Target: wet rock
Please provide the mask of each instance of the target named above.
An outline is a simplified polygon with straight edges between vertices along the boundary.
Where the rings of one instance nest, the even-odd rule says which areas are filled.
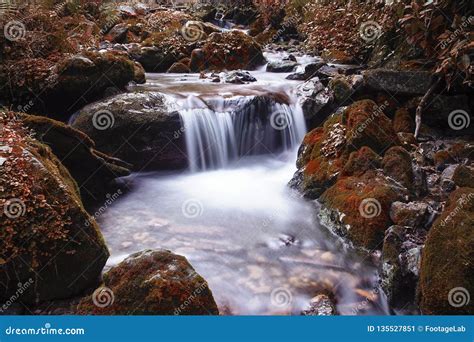
[[[190,66],[193,71],[212,70],[216,71],[241,69],[252,70],[265,63],[265,59],[263,55],[261,46],[251,37],[240,31],[229,31],[231,32],[212,33],[200,49],[196,53],[193,49]]]
[[[333,92],[335,100],[339,103],[343,103],[350,98],[351,95],[353,94],[354,90],[352,86],[346,77],[342,76],[337,76],[339,77],[332,78],[329,83],[328,88]]]
[[[353,176],[339,178],[336,183],[323,193],[319,199],[323,206],[331,212],[339,214],[336,230],[338,234],[348,238],[353,244],[369,249],[381,249],[385,231],[392,223],[389,214],[390,207],[393,202],[403,199],[406,193],[402,188],[379,172],[375,171],[369,171],[359,177]]]
[[[414,232],[411,227],[393,226],[386,230],[383,246],[382,255],[381,285],[391,306],[398,308],[403,307],[407,304],[413,302],[416,292],[416,285],[418,280],[421,258],[422,247],[415,244],[409,244],[410,238]]]
[[[105,274],[102,288],[103,304],[100,300],[101,296],[100,288],[91,296],[84,298],[78,306],[78,314],[111,315],[218,315],[219,311],[206,281],[194,270],[185,257],[174,254],[166,250],[147,250],[133,254]],[[104,305],[97,306],[96,302]]]
[[[423,314],[431,314],[446,315],[459,314],[472,315],[474,311],[474,304],[472,297],[474,290],[474,269],[472,261],[474,257],[474,202],[474,188],[463,187],[452,192],[446,206],[441,215],[434,223],[427,237],[421,263],[420,279],[418,288],[420,309]]]
[[[366,86],[375,91],[388,92],[394,95],[424,95],[430,87],[431,83],[431,73],[427,71],[407,71],[383,69],[375,69],[371,70],[367,70],[363,73]]]
[[[293,80],[307,80],[311,78],[316,76],[316,72],[323,66],[326,64],[323,62],[313,62],[315,63],[310,63],[300,67],[302,70],[298,71],[287,76],[286,79]]]
[[[318,119],[313,124],[321,123],[325,119],[324,115],[318,115],[324,108],[331,104],[333,100],[333,96],[330,92],[326,91],[324,86],[317,77],[297,86],[297,93],[298,101],[303,111],[303,113],[306,119],[309,120]]]
[[[118,9],[123,18],[135,18],[137,15],[137,13],[134,7],[127,5],[121,5],[117,7],[119,8]]]
[[[167,72],[170,73],[189,73],[191,72],[190,68],[186,65],[180,62],[176,62],[169,68]]]
[[[77,130],[60,122],[48,118],[35,116],[25,115],[22,122],[33,131],[36,139],[48,145],[56,156],[69,171],[81,189],[81,195],[83,199],[93,199],[104,194],[107,189],[107,185],[115,178],[130,175],[129,165],[96,150],[93,142],[88,136]]]
[[[319,294],[311,299],[309,308],[302,311],[302,315],[311,316],[332,316],[337,315],[337,311],[334,302],[330,299],[328,295],[323,294]]]
[[[292,72],[298,64],[297,62],[289,59],[287,60],[270,61],[267,65],[266,70],[268,72],[283,73]]]
[[[469,166],[464,165],[460,165],[454,170],[452,179],[457,186],[462,187],[466,187],[473,186],[474,184],[474,168]]]
[[[390,217],[396,225],[414,227],[423,227],[427,221],[429,213],[429,207],[427,203],[421,202],[413,202],[405,203],[396,201],[392,204],[390,208]]]
[[[162,94],[154,92],[144,92],[142,93],[130,93],[120,94],[89,105],[80,110],[72,125],[72,126],[88,135],[95,143],[97,149],[132,164],[134,168],[138,170],[143,168],[154,169],[165,169],[185,167],[187,162],[182,124],[178,113],[169,109]]]
[[[0,138],[0,157],[7,159],[0,168],[0,187],[2,191],[0,198],[0,206],[4,208],[0,226],[0,302],[4,303],[14,295],[21,291],[20,303],[29,304],[74,296],[95,285],[108,258],[109,254],[101,233],[96,223],[83,208],[77,185],[66,168],[61,163],[48,146],[30,137],[27,131],[14,119],[13,114],[1,113],[2,134]]]
[[[129,52],[130,57],[141,64],[147,72],[166,72],[170,68],[172,64],[178,61],[178,56],[171,51],[154,46],[143,46],[145,47],[136,48],[130,51]]]
[[[133,81],[138,84],[143,84],[146,82],[146,78],[145,71],[141,64],[137,62],[135,62],[134,65],[134,77]]]
[[[224,78],[224,82],[226,83],[243,84],[257,81],[255,77],[252,76],[249,72],[240,70],[236,70],[225,74]]]
[[[412,158],[408,151],[406,151],[403,147],[399,146],[394,146],[387,150],[384,156],[382,163],[383,169],[385,174],[390,177],[394,179],[408,189],[412,190],[414,187],[414,176],[412,164]]]

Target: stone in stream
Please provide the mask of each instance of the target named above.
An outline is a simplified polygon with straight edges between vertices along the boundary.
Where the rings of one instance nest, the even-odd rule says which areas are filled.
[[[298,71],[287,76],[286,79],[293,80],[307,80],[311,78],[316,76],[315,74],[321,67],[325,65],[325,63],[323,62],[315,62],[313,63],[309,63],[301,67],[303,69],[300,71]]]
[[[71,126],[88,135],[95,143],[97,149],[133,164],[134,169],[160,169],[181,168],[187,166],[187,158],[182,125],[179,112],[169,110],[163,95],[156,92],[146,92],[142,93],[126,93],[113,96],[87,106],[80,110]]]
[[[266,71],[268,72],[281,73],[292,72],[298,64],[297,62],[289,59],[286,60],[284,59],[276,61],[271,61],[267,64]]]
[[[244,84],[257,81],[256,78],[251,75],[248,71],[236,70],[226,73],[224,77],[224,81],[225,83]]]
[[[332,316],[337,315],[337,310],[334,303],[327,294],[319,294],[311,299],[310,303],[309,308],[302,311],[302,315],[311,316]]]
[[[83,207],[77,184],[48,146],[32,138],[27,130],[15,119],[14,114],[2,112],[0,116],[0,126],[4,127],[0,140],[0,157],[7,159],[0,168],[0,180],[2,217],[0,221],[0,303],[4,303],[22,291],[18,301],[29,305],[54,299],[70,298],[97,284],[102,270],[108,258],[109,254],[101,233],[95,221],[89,215]]]
[[[104,274],[104,283],[91,295],[84,298],[77,307],[77,314],[114,315],[218,315],[219,311],[207,282],[194,270],[185,257],[174,254],[168,250],[147,250],[133,254]]]
[[[321,112],[333,102],[333,97],[332,93],[326,90],[324,86],[320,81],[318,77],[315,77],[297,86],[297,93],[298,101],[303,111],[304,116],[307,120],[311,120],[313,125],[317,125],[325,120],[325,114]]]

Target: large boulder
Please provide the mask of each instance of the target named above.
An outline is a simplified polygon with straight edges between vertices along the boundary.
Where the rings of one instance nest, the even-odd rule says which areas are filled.
[[[231,32],[212,33],[198,52],[192,51],[190,67],[195,72],[205,70],[211,70],[216,71],[242,69],[252,70],[265,63],[265,59],[263,55],[261,46],[251,37],[240,31],[229,31]]]
[[[0,228],[0,302],[5,302],[21,290],[22,294],[19,300],[23,303],[28,304],[74,296],[97,284],[102,270],[109,256],[107,248],[97,225],[84,209],[82,205],[77,185],[66,168],[61,163],[48,146],[30,137],[29,133],[11,113],[1,113],[3,130],[0,140],[0,202],[1,211]]]
[[[333,100],[333,94],[325,88],[323,84],[320,81],[318,77],[315,77],[297,86],[297,93],[298,101],[303,111],[303,113],[306,119],[311,121],[313,125],[318,125],[322,123],[326,117],[324,110],[329,108]]]
[[[146,250],[131,255],[121,263],[105,273],[103,286],[99,288],[90,296],[84,298],[78,306],[77,313],[82,314],[111,315],[218,315],[219,312],[211,291],[206,281],[194,270],[185,257],[174,254],[166,250]]]
[[[447,315],[457,314],[464,315],[474,315],[474,302],[472,298],[474,291],[474,192],[474,188],[463,187],[454,191],[450,196],[445,209],[432,226],[425,243],[425,248],[422,256],[419,286],[419,305],[423,314]]]
[[[415,71],[417,70],[410,71],[400,70],[378,69],[374,69],[370,70],[367,70],[363,73],[364,77],[365,85],[370,89],[381,92],[389,92],[392,96],[399,95],[409,95],[414,96],[419,95],[423,95],[427,92],[431,85],[431,77],[432,73],[428,71]]]
[[[94,142],[85,134],[69,126],[57,121],[44,117],[28,115],[23,115],[23,124],[31,129],[35,136],[35,138],[49,146],[54,154],[60,159],[62,163],[69,171],[79,186],[81,191],[82,198],[93,200],[106,192],[108,184],[115,178],[130,175],[129,165],[118,159],[109,156],[96,150]]]
[[[343,110],[337,112],[327,119],[322,127],[318,127],[307,133],[299,150],[297,163],[298,171],[289,185],[296,188],[309,198],[316,198],[334,183],[345,167],[352,152],[359,151],[358,159],[367,168],[371,168],[364,159],[375,161],[372,151],[382,155],[386,149],[399,143],[398,138],[393,130],[391,121],[383,112],[383,107],[370,100],[362,100],[355,103]],[[346,170],[350,172],[353,167],[350,163]],[[354,164],[354,159],[350,162]]]
[[[124,89],[127,84],[135,78],[135,65],[126,55],[112,52],[103,53],[93,52],[83,52],[78,55],[71,55],[65,54],[60,60],[44,59],[26,59],[17,61],[12,65],[0,65],[0,83],[10,85],[0,89],[0,100],[8,104],[18,105],[19,110],[30,112],[41,113],[65,121],[72,112],[85,105],[103,96],[108,88]]]
[[[96,149],[132,164],[135,170],[139,170],[143,168],[154,169],[165,169],[186,167],[187,163],[186,151],[182,124],[179,113],[168,108],[164,95],[154,92],[144,92],[142,93],[126,93],[113,96],[87,106],[80,110],[71,126],[88,135],[95,143]]]

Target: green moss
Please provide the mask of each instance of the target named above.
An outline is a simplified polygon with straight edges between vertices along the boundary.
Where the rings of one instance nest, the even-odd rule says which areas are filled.
[[[450,196],[446,207],[441,215],[434,223],[428,235],[422,256],[419,286],[419,304],[423,314],[450,315],[455,314],[474,315],[474,302],[472,298],[474,290],[474,188],[465,187],[455,190]],[[453,291],[459,292],[462,288],[469,293],[471,298],[470,302],[458,307],[451,305],[454,301],[455,305],[459,303],[453,295]],[[460,295],[457,299],[462,299]]]

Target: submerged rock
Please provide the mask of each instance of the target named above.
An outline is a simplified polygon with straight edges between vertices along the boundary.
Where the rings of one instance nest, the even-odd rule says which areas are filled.
[[[302,315],[311,316],[332,316],[337,315],[337,311],[334,302],[330,299],[328,295],[323,294],[319,294],[311,299],[309,308],[302,311]]]
[[[88,135],[95,143],[97,149],[117,158],[122,159],[129,163],[133,164],[134,169],[165,169],[186,167],[187,159],[182,125],[179,113],[169,108],[163,95],[155,92],[145,92],[141,93],[126,93],[117,95],[89,105],[80,110],[71,126]]]
[[[44,301],[72,297],[97,284],[101,272],[108,258],[109,254],[101,233],[96,223],[83,208],[78,187],[68,171],[60,162],[48,146],[30,137],[19,121],[15,121],[10,113],[7,119],[4,112],[2,119],[3,133],[0,137],[0,157],[5,160],[0,167],[0,205],[2,209],[2,217],[0,221],[0,302],[3,303],[21,291],[20,302],[27,304],[33,304]]]
[[[474,302],[472,298],[474,291],[474,203],[474,188],[463,187],[456,190],[451,194],[446,206],[441,215],[434,223],[427,237],[421,263],[420,279],[418,288],[419,294],[419,305],[423,314],[430,314],[447,315],[458,314],[470,315],[474,314]]]
[[[219,312],[211,291],[206,281],[194,270],[185,257],[174,254],[166,250],[146,250],[132,255],[103,275],[104,283],[90,296],[83,299],[77,308],[77,314],[114,315],[218,315]]]

